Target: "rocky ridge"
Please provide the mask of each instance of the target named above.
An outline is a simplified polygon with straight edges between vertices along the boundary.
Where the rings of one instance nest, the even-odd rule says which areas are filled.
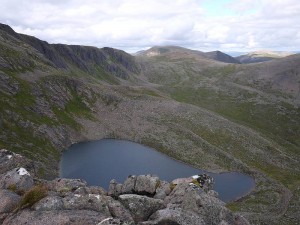
[[[137,224],[142,225],[186,225],[223,224],[248,225],[248,221],[241,216],[233,213],[225,207],[225,203],[216,198],[216,193],[212,191],[206,192],[195,184],[183,182],[176,185],[161,180],[155,176],[149,175],[129,176],[123,184],[118,184],[115,180],[111,180],[108,193],[102,187],[88,186],[85,181],[77,179],[65,179],[59,178],[48,181],[39,179],[34,176],[34,167],[31,161],[17,154],[3,149],[0,152],[0,164],[1,168],[0,181],[0,221],[3,225],[28,224],[42,224],[46,225],[81,224],[87,225],[91,224],[106,225],[110,224],[129,225]]]

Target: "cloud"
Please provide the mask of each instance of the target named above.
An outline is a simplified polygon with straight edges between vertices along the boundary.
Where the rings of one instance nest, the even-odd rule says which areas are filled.
[[[300,41],[299,33],[300,27],[300,2],[296,0],[243,0],[219,1],[218,13],[211,13],[212,7],[206,9],[208,0],[100,0],[88,0],[84,1],[78,0],[33,0],[29,1],[23,0],[2,0],[0,11],[0,21],[10,25],[18,32],[29,34],[52,43],[59,43],[89,45],[101,47],[108,46],[120,48],[127,51],[133,51],[146,48],[155,45],[178,45],[195,49],[206,50],[214,50],[219,49],[224,51],[235,50],[253,50],[271,48],[275,50],[298,50]],[[224,14],[220,13],[222,9],[227,10]]]

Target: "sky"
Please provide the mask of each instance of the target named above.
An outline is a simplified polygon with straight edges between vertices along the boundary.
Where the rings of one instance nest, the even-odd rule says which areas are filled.
[[[279,51],[300,51],[300,0],[294,0],[84,0],[0,0],[1,4],[0,11],[0,22],[10,25],[17,32],[34,36],[51,43],[75,44],[102,47],[112,47],[124,50],[131,53],[149,48],[153,46],[174,45],[204,51],[220,50],[225,52],[234,51],[247,52],[265,49]]]

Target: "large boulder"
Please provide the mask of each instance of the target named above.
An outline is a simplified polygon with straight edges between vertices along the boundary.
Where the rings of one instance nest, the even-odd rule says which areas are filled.
[[[118,218],[122,220],[122,221],[126,221],[129,224],[134,224],[133,218],[132,217],[129,211],[118,201],[114,199],[113,198],[108,196],[107,198],[108,202],[108,207],[111,214],[114,218]]]
[[[61,197],[57,196],[47,196],[35,204],[32,208],[37,211],[47,211],[56,210],[60,210],[64,208],[64,205]]]
[[[141,175],[137,177],[135,185],[134,191],[139,194],[152,195],[154,195],[156,191],[156,189],[159,185],[160,181],[158,177],[149,175]]]
[[[0,214],[4,213],[8,213],[13,211],[13,210],[17,208],[18,204],[20,203],[21,197],[15,193],[8,190],[2,189],[0,189]]]
[[[0,188],[10,189],[20,193],[23,192],[28,191],[34,184],[34,182],[32,177],[26,169],[22,167],[18,168],[15,168],[9,171],[5,174],[2,174],[0,177]]]
[[[165,207],[162,200],[150,198],[151,197],[137,195],[133,194],[123,194],[125,195],[120,195],[119,198],[120,202],[129,210],[133,218],[136,223],[139,222],[147,220],[149,217],[151,215],[156,211]]]
[[[235,216],[225,207],[225,203],[218,199],[204,192],[202,189],[188,183],[179,183],[174,189],[169,196],[165,198],[165,204],[168,204],[168,207],[175,204],[179,206],[182,210],[192,212],[196,214],[201,216],[206,224],[217,224],[221,223],[234,224],[235,220]]]
[[[22,167],[25,168],[33,177],[35,174],[35,167],[33,162],[25,157],[5,149],[1,149],[0,152],[0,174],[2,174],[6,173],[11,170],[18,167]]]
[[[46,184],[49,190],[52,191],[60,193],[62,196],[69,192],[73,192],[77,190],[79,188],[88,186],[86,185],[88,184],[84,181],[80,179],[70,179],[62,178],[58,178],[56,179],[51,181]]]
[[[171,192],[170,183],[169,183],[165,181],[160,181],[158,186],[156,190],[156,195],[155,193],[154,198],[164,200]]]
[[[113,180],[110,181],[108,193],[109,196],[118,197],[122,192],[122,184],[117,183],[117,181],[113,179]]]
[[[168,208],[160,210],[159,210],[152,215],[149,219],[149,221],[142,222],[138,225],[206,225],[206,224],[201,216],[195,213],[190,211],[186,211],[179,208],[173,207],[175,208]]]
[[[26,209],[8,217],[4,220],[3,225],[29,225],[27,224],[34,225],[55,225],[53,224],[62,225],[78,225],[99,224],[106,219],[110,217],[99,212],[88,210],[65,210],[43,211],[34,211]]]
[[[64,198],[63,199],[64,208],[70,210],[91,210],[99,212],[104,215],[109,216],[107,217],[111,216],[111,215],[109,211],[108,204],[106,197],[107,196],[92,194],[83,195],[75,194],[70,194]]]
[[[124,182],[122,186],[122,194],[130,194],[134,193],[137,177],[135,176],[128,176],[128,177]]]

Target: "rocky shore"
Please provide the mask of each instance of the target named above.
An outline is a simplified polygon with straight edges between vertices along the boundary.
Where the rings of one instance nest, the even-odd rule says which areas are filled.
[[[249,224],[246,219],[239,215],[233,213],[225,207],[225,203],[218,199],[215,190],[205,191],[196,184],[188,182],[166,182],[152,175],[129,176],[122,185],[113,179],[110,183],[108,192],[101,187],[89,186],[85,181],[77,179],[67,179],[59,178],[49,181],[36,177],[34,163],[22,156],[3,149],[0,152],[0,224],[9,225],[30,224],[34,225],[71,224],[89,224],[106,225],[110,224],[129,225],[192,225],[211,224],[224,225],[228,224],[243,225]]]

